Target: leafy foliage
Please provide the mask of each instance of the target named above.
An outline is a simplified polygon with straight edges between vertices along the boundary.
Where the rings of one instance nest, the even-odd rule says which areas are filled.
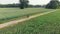
[[[51,2],[47,4],[46,7],[47,8],[54,9],[59,8],[59,1],[55,1],[57,0],[53,1],[49,1]]]
[[[27,0],[20,0],[20,8],[23,9],[26,7],[28,7],[28,5],[29,1]]]

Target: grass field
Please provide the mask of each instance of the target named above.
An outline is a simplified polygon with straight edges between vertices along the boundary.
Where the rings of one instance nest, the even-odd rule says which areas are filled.
[[[32,8],[22,9],[22,10],[18,8],[0,8],[0,24],[6,22],[10,21],[24,17],[28,14],[30,15],[34,14],[41,13],[49,11],[53,10],[52,9],[48,9],[40,8]]]
[[[48,14],[38,17],[34,18],[24,22],[20,23],[16,25],[12,25],[12,26],[6,28],[0,29],[0,34],[60,34],[60,10],[59,9],[54,12],[49,14]]]

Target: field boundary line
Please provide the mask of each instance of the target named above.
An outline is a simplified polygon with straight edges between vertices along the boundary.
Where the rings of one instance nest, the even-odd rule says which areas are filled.
[[[17,20],[12,21],[1,24],[0,25],[0,29],[5,28],[3,27],[7,27],[13,25],[26,21],[36,17],[40,16],[53,12],[57,11],[55,10],[51,11],[38,14],[33,15],[28,18],[24,18]]]

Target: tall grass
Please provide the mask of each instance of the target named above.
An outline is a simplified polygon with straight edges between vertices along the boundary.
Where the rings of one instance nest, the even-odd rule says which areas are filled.
[[[48,14],[38,17],[34,18],[24,22],[16,24],[17,25],[12,25],[6,28],[0,29],[0,34],[60,34],[60,17],[59,13],[60,15],[60,10],[56,10],[55,12]]]
[[[22,9],[16,8],[0,8],[0,24],[6,22],[14,20],[19,19],[26,16],[28,13],[30,15],[40,13],[46,12],[51,10],[53,9],[49,9],[39,8],[29,8],[21,10]]]

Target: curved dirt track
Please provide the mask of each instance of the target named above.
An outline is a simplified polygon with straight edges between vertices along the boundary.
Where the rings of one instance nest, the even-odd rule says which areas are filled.
[[[55,10],[53,11],[51,11],[38,14],[31,16],[28,18],[24,18],[17,20],[12,21],[1,24],[0,25],[0,29],[6,27],[16,24],[23,22],[36,17],[40,16],[53,12],[57,11]]]

